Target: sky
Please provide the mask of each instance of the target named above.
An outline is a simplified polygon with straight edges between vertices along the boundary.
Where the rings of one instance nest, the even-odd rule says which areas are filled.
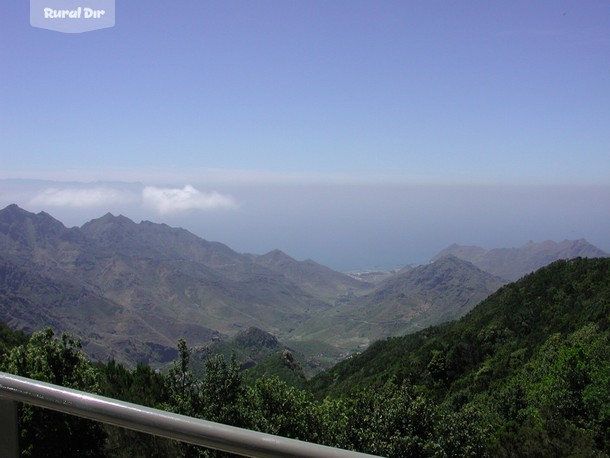
[[[487,248],[519,246],[529,241],[585,239],[610,252],[610,3],[606,1],[395,1],[325,0],[289,1],[115,0],[115,26],[83,33],[65,33],[32,27],[28,0],[7,0],[0,7],[0,208],[13,202],[30,211],[46,211],[70,227],[109,213],[183,227],[206,239],[223,242],[238,251],[261,254],[277,248],[298,259],[312,259],[340,271],[424,263],[451,243],[479,245]],[[83,6],[98,0],[72,0]]]

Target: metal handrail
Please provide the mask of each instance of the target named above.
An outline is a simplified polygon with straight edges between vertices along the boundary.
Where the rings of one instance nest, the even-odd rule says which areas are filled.
[[[22,402],[121,427],[240,455],[254,457],[303,457],[320,458],[333,457],[342,458],[373,457],[371,455],[300,441],[199,419],[109,398],[5,373],[0,372],[0,398]],[[17,420],[12,418],[0,420],[5,424]],[[0,442],[9,443],[11,438],[5,438]],[[7,412],[15,409],[0,409]],[[0,431],[0,435],[7,433]]]

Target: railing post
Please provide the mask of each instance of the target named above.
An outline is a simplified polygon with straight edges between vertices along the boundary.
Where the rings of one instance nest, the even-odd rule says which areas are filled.
[[[17,402],[0,397],[0,457],[19,458],[18,431]]]

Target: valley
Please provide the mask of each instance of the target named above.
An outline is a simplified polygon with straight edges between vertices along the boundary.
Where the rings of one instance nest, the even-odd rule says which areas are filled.
[[[236,350],[233,339],[255,328],[279,341],[277,350],[288,349],[299,359],[307,378],[366,348],[374,341],[407,334],[464,316],[477,304],[509,281],[506,271],[492,266],[508,264],[506,259],[497,261],[497,252],[511,254],[510,272],[525,272],[537,265],[572,256],[606,255],[584,241],[531,243],[519,249],[486,251],[481,248],[452,246],[435,256],[429,264],[387,272],[372,272],[349,275],[334,271],[311,260],[298,261],[277,249],[262,255],[238,253],[222,243],[204,240],[185,230],[147,221],[136,223],[125,217],[107,214],[78,227],[68,228],[47,213],[32,214],[13,204],[0,211],[0,320],[15,329],[30,333],[51,325],[58,333],[67,332],[82,338],[84,349],[90,358],[101,361],[112,359],[131,366],[141,363],[162,367],[177,357],[176,342],[182,338],[202,354],[210,348],[226,353]],[[266,353],[252,356],[237,350],[244,364],[261,362]]]

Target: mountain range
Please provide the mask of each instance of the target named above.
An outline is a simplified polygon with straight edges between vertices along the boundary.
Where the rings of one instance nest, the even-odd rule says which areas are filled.
[[[185,230],[148,222],[137,224],[125,217],[108,214],[77,228],[68,228],[44,212],[34,214],[12,205],[0,212],[0,319],[15,328],[30,331],[48,326],[80,336],[88,353],[95,359],[111,358],[132,363],[171,360],[178,338],[186,338],[193,347],[232,335],[245,328],[255,326],[283,337],[299,322],[332,306],[329,298],[343,295],[348,291],[365,289],[369,285],[310,261],[297,261],[277,251],[261,256],[237,253],[221,243],[204,241]]]
[[[481,270],[470,263],[451,256],[446,256],[426,265],[401,270],[379,284],[371,291],[319,314],[296,329],[293,335],[303,339],[316,339],[331,343],[340,348],[366,348],[371,342],[385,337],[402,335],[419,330],[432,324],[437,324],[460,317],[472,309],[476,304],[507,282]]]
[[[430,264],[398,271],[375,284],[335,271],[310,260],[298,261],[278,250],[261,255],[238,253],[222,243],[206,241],[185,230],[147,221],[136,223],[125,217],[107,214],[80,227],[68,228],[45,212],[31,213],[11,204],[0,212],[0,319],[15,329],[31,332],[47,326],[80,337],[89,356],[98,360],[114,359],[132,365],[136,363],[162,364],[175,358],[177,339],[184,338],[195,349],[226,341],[253,326],[273,335],[305,359],[304,369],[309,373],[328,367],[353,352],[362,350],[376,339],[403,334],[462,316],[507,281],[455,255],[437,257]]]
[[[521,247],[513,248],[499,248],[488,250],[481,247],[460,245],[454,244],[443,250],[432,259],[433,261],[449,255],[468,261],[483,270],[506,280],[514,281],[556,260],[563,259],[572,259],[577,257],[590,258],[605,257],[609,255],[583,239],[573,241],[567,239],[559,243],[552,241],[536,242],[530,241]]]

